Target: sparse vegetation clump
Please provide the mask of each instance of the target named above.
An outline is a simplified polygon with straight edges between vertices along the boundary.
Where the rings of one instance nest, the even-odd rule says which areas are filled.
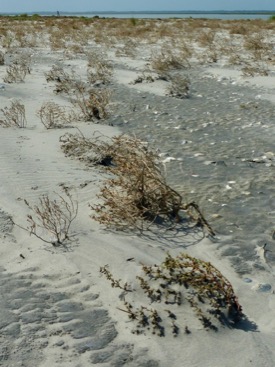
[[[175,337],[182,331],[190,330],[179,316],[182,307],[189,305],[194,312],[196,317],[206,329],[211,329],[217,331],[220,325],[232,327],[244,318],[241,306],[231,284],[216,267],[209,263],[186,254],[182,253],[175,257],[168,254],[162,264],[150,266],[143,265],[141,274],[137,276],[134,284],[124,283],[114,278],[108,266],[101,267],[100,271],[111,283],[111,287],[122,289],[123,306],[119,310],[126,312],[130,320],[135,323],[134,333],[139,334],[144,333],[148,330],[159,336],[164,336],[170,331]],[[135,297],[136,291],[139,295]]]
[[[31,65],[31,57],[29,53],[22,53],[15,58],[9,66],[8,64],[6,71],[6,75],[3,80],[7,83],[14,83],[23,82],[27,74],[31,73],[30,63]]]
[[[51,199],[47,194],[39,198],[39,203],[35,205],[31,205],[26,199],[25,203],[32,213],[33,214],[28,214],[27,219],[29,226],[26,228],[19,226],[21,228],[28,231],[30,234],[35,236],[44,242],[52,244],[56,246],[64,244],[69,238],[69,234],[72,222],[74,221],[78,213],[78,203],[73,198],[69,191],[65,189],[63,195],[57,194],[55,198]]]
[[[112,138],[110,143],[95,141],[87,141],[86,147],[93,150],[97,155],[100,151],[100,161],[108,162],[108,170],[114,174],[114,177],[106,181],[100,192],[99,197],[102,203],[91,206],[96,214],[92,217],[108,227],[119,229],[135,229],[142,230],[148,228],[153,224],[165,224],[174,225],[181,222],[181,214],[187,212],[189,217],[195,220],[198,225],[208,228],[208,229],[213,236],[213,231],[201,213],[198,206],[193,202],[184,204],[182,196],[166,184],[159,160],[158,152],[149,148],[147,144],[136,138],[124,135],[120,135]],[[72,140],[67,142],[63,140],[63,149],[75,150]]]
[[[53,81],[56,83],[54,92],[58,94],[62,93],[69,97],[71,104],[76,108],[75,117],[80,120],[89,121],[96,121],[107,118],[109,112],[108,109],[110,98],[110,90],[106,88],[99,88],[91,87],[76,76],[75,72],[66,72],[61,65],[51,67],[53,68],[45,74],[47,82]]]
[[[51,101],[50,102],[46,102],[42,104],[41,108],[37,111],[37,115],[38,115],[40,119],[42,124],[44,125],[46,129],[59,128],[63,127],[65,123],[66,123],[70,122],[71,116],[67,113],[66,112],[65,108]]]
[[[25,106],[18,100],[13,100],[10,107],[4,107],[4,108],[0,110],[2,113],[4,118],[0,120],[0,124],[4,127],[8,127],[15,126],[19,128],[25,128],[27,124],[27,122],[25,114]]]
[[[170,85],[167,89],[168,95],[178,98],[183,99],[188,98],[190,95],[190,80],[187,76],[179,74],[174,74],[169,77],[170,81]]]
[[[112,151],[110,141],[106,140],[103,140],[101,135],[95,135],[89,139],[80,133],[73,134],[67,133],[60,137],[61,147],[66,156],[76,158],[84,162],[88,165],[98,165],[107,166],[111,164],[112,160]]]

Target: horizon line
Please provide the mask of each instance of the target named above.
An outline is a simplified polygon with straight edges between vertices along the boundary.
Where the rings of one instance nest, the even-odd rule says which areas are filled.
[[[248,10],[244,9],[240,10],[223,10],[219,9],[213,10],[124,10],[120,11],[112,10],[83,10],[71,11],[61,10],[55,9],[57,10],[37,10],[21,12],[20,11],[0,12],[0,14],[6,14],[10,13],[17,14],[22,14],[43,13],[50,13],[54,12],[59,11],[59,12],[76,14],[77,13],[111,13],[115,14],[124,13],[213,13],[240,13],[244,12],[249,13],[263,13],[261,12],[270,13],[275,12],[275,10],[267,10],[263,9],[259,10]]]

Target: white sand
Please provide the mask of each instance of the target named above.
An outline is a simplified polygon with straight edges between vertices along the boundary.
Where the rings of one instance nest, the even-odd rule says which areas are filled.
[[[88,204],[94,202],[104,176],[95,169],[87,169],[83,163],[65,157],[60,148],[59,136],[67,131],[74,132],[73,128],[45,130],[35,113],[46,99],[65,105],[64,98],[52,94],[52,85],[45,83],[44,73],[51,65],[37,64],[24,83],[6,85],[4,90],[0,91],[0,102],[1,108],[9,104],[9,97],[20,97],[25,104],[28,124],[26,129],[0,128],[0,210],[11,216],[16,223],[25,226],[28,211],[23,199],[35,204],[40,195],[60,192],[60,185],[64,184],[74,188],[73,193],[79,204],[79,214],[72,226],[72,240],[66,249],[51,246],[15,226],[11,231],[5,231],[5,215],[0,213],[1,244],[0,249],[0,269],[4,268],[16,285],[22,275],[31,274],[29,288],[33,296],[24,300],[29,305],[36,296],[39,301],[41,293],[65,292],[66,296],[61,303],[74,302],[85,311],[73,311],[74,317],[71,331],[68,322],[61,321],[53,323],[43,320],[27,324],[20,319],[29,312],[23,308],[12,309],[8,300],[5,307],[19,319],[21,332],[15,341],[1,333],[0,341],[10,352],[5,362],[4,358],[4,348],[0,354],[3,358],[3,366],[51,366],[70,367],[95,365],[95,353],[105,353],[106,361],[101,366],[157,366],[152,361],[158,362],[161,367],[173,366],[206,367],[260,366],[273,367],[275,363],[275,301],[273,289],[266,293],[251,289],[261,283],[274,284],[274,270],[262,260],[266,270],[246,276],[253,281],[247,284],[233,270],[227,260],[219,255],[218,247],[223,238],[212,241],[200,235],[198,241],[185,249],[185,245],[194,243],[193,233],[175,242],[167,240],[150,240],[132,235],[110,233],[90,218],[91,212]],[[117,309],[123,305],[119,299],[120,290],[111,288],[106,278],[99,274],[99,268],[108,264],[116,279],[134,284],[136,275],[140,272],[140,264],[151,264],[163,262],[167,249],[173,256],[183,251],[204,260],[212,262],[231,282],[248,319],[247,325],[231,329],[221,326],[218,332],[205,330],[184,304],[179,311],[179,320],[185,323],[192,332],[189,336],[182,330],[177,338],[168,333],[163,339],[147,332],[143,335],[132,334],[133,324],[128,319],[127,314]],[[89,344],[98,339],[103,344],[91,351],[77,352],[80,339],[73,334],[79,329],[73,325],[78,319],[95,331],[94,340],[91,333],[81,340]],[[90,123],[77,123],[78,128],[90,137],[95,130],[109,136],[119,132],[114,128]],[[116,69],[115,76],[118,82],[128,85],[139,73]],[[273,78],[256,78],[252,81],[266,87],[266,94],[272,93],[274,87]],[[162,94],[163,90],[158,84],[142,84],[130,87]],[[219,77],[239,78],[235,71],[233,75],[221,68],[205,70]],[[106,310],[110,318],[109,322],[99,317],[89,318],[86,313],[93,310]],[[0,292],[3,303],[10,297],[15,303],[17,286],[11,287],[9,294]],[[33,325],[43,325],[43,334],[32,330]],[[49,309],[56,310],[61,304],[53,300]],[[73,64],[81,70],[83,63],[74,59]],[[110,340],[102,338],[107,329],[110,330]],[[125,353],[125,359],[116,359],[119,353]],[[1,66],[0,77],[4,75],[5,69]],[[113,322],[117,333],[112,334]],[[0,319],[4,317],[0,308]],[[136,68],[143,64],[139,61]],[[266,83],[270,84],[270,93]],[[253,323],[258,327],[253,330]]]

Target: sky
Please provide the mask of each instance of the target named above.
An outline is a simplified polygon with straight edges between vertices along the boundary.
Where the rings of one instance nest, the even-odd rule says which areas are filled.
[[[21,13],[26,12],[54,11],[66,11],[70,12],[83,11],[117,11],[164,10],[176,11],[177,10],[275,10],[275,0],[137,0],[133,1],[129,0],[0,0],[0,13],[9,12],[17,12]]]

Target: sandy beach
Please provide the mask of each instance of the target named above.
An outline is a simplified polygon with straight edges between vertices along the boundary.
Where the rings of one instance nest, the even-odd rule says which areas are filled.
[[[275,201],[274,197],[275,135],[275,23],[263,20],[247,21],[231,21],[192,19],[101,19],[33,17],[29,19],[1,17],[0,65],[0,367],[86,367],[96,365],[104,367],[154,367],[181,366],[192,367],[275,366],[275,299],[274,291],[275,269]],[[195,219],[183,209],[174,224],[168,227],[153,221],[143,232],[134,227],[137,222],[127,222],[123,229],[105,226],[117,213],[106,204],[101,207],[103,187],[119,192],[107,180],[115,180],[115,164],[95,160],[95,152],[86,148],[96,141],[110,142],[121,134],[127,134],[156,153],[168,194],[180,193],[184,204],[196,202]],[[44,199],[64,210],[66,226],[60,230],[60,240],[38,218],[36,209]],[[174,265],[190,260],[197,275],[206,272],[207,281],[199,286],[184,281],[177,283],[170,279],[176,271]],[[207,288],[217,284],[231,296],[216,306],[216,294]],[[75,136],[79,144],[73,150],[69,144]],[[171,256],[175,264],[168,270],[167,256]],[[229,302],[238,308],[233,317]],[[101,224],[97,219],[96,207],[101,215]],[[47,206],[50,220],[55,216]],[[147,211],[141,221],[148,219]]]

